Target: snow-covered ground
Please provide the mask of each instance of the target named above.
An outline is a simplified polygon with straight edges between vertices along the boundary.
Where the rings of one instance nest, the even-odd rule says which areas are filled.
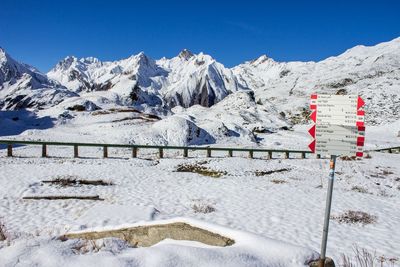
[[[18,259],[22,267],[29,263],[50,266],[59,261],[70,265],[81,266],[86,264],[121,265],[173,266],[180,265],[214,265],[235,266],[253,265],[280,266],[299,266],[303,260],[319,250],[322,228],[327,181],[328,161],[324,159],[278,159],[274,160],[218,157],[214,158],[197,157],[188,159],[176,157],[157,160],[155,154],[142,155],[142,159],[130,159],[128,151],[116,149],[111,151],[111,156],[121,157],[106,159],[88,157],[102,155],[98,148],[81,149],[85,158],[71,159],[71,148],[50,148],[50,158],[38,158],[40,147],[17,147],[14,158],[5,158],[5,151],[1,150],[0,196],[0,218],[9,240],[0,243],[0,263],[13,266]],[[337,165],[332,214],[337,215],[348,210],[360,210],[377,217],[377,222],[364,226],[360,224],[342,224],[332,219],[329,236],[328,254],[338,261],[342,252],[350,255],[354,244],[386,256],[399,257],[400,237],[400,209],[400,171],[399,167],[400,154],[371,153],[371,158],[358,161],[338,161]],[[257,235],[259,244],[241,243],[228,248],[208,247],[197,244],[165,241],[151,248],[127,248],[114,240],[109,240],[103,251],[77,256],[72,251],[77,241],[62,242],[53,238],[67,232],[103,227],[114,227],[176,217],[190,218],[222,226],[234,238],[247,240],[255,237],[247,232]],[[71,176],[80,179],[94,180],[99,179],[112,182],[112,186],[91,186],[59,187],[40,182],[44,180],[51,180],[61,176]],[[226,173],[220,179],[193,173],[176,172],[177,166],[184,163],[197,164]],[[22,200],[23,196],[54,195],[99,195],[105,201],[69,200]],[[215,211],[206,214],[196,213],[193,208],[195,204],[213,207]],[[279,169],[288,170],[257,177],[256,171],[270,171]],[[276,258],[267,257],[280,246],[284,256]],[[307,250],[296,247],[295,252],[289,244],[311,249]],[[275,243],[267,238],[283,241],[288,244]],[[241,234],[229,229],[245,231]],[[147,257],[154,254],[154,262]]]

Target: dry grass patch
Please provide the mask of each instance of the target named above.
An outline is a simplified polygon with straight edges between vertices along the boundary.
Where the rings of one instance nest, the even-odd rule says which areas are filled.
[[[365,193],[368,194],[369,192],[366,188],[359,186],[354,186],[350,189],[353,191],[361,193]]]
[[[339,223],[354,224],[362,224],[363,226],[368,224],[372,224],[377,222],[377,216],[371,215],[365,212],[361,211],[355,211],[349,210],[341,214],[331,216],[331,219],[338,221]]]
[[[376,250],[375,252],[371,252],[364,248],[360,248],[357,246],[353,246],[353,252],[354,256],[350,256],[345,254],[341,254],[341,262],[339,266],[348,267],[374,267],[378,266],[383,267],[392,267],[397,266],[397,263],[399,263],[399,258],[395,257],[387,257],[383,255],[379,256],[376,255]]]
[[[43,180],[42,183],[47,183],[52,185],[56,185],[61,187],[76,186],[86,185],[99,186],[108,186],[113,185],[113,183],[109,181],[99,180],[95,180],[79,179],[79,177],[67,175],[68,176],[58,176],[51,180]]]
[[[187,172],[196,173],[205,176],[213,177],[214,178],[218,178],[222,176],[227,174],[227,172],[218,170],[214,170],[208,167],[200,165],[199,163],[192,164],[188,163],[190,164],[182,164],[178,165],[176,171],[179,172]]]
[[[280,179],[272,179],[271,182],[277,184],[282,184],[287,183],[287,181]]]
[[[73,199],[80,200],[94,200],[101,201],[105,200],[101,198],[97,195],[91,196],[87,196],[69,195],[41,195],[37,196],[27,196],[23,197],[23,199],[28,200],[69,200]]]
[[[290,171],[291,170],[287,168],[283,168],[281,169],[274,170],[264,171],[256,171],[255,174],[257,176],[264,176],[269,175],[274,173],[278,173]]]

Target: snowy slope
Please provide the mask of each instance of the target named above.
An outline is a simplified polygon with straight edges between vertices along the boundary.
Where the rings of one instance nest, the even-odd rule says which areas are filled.
[[[359,94],[366,100],[367,124],[380,124],[386,121],[394,121],[400,118],[400,37],[389,42],[379,44],[371,47],[357,46],[336,57],[331,57],[319,62],[277,62],[267,56],[263,56],[253,61],[247,62],[232,69],[240,82],[254,90],[257,99],[261,102],[270,101],[279,109],[283,111],[294,121],[299,121],[307,115],[306,111],[310,94],[315,92],[325,94]],[[299,116],[294,115],[304,113]]]
[[[5,52],[5,50],[0,47],[0,109],[10,109],[8,110],[26,108],[43,108],[60,103],[66,98],[76,95],[56,82],[51,80],[34,68],[28,65],[16,61]]]

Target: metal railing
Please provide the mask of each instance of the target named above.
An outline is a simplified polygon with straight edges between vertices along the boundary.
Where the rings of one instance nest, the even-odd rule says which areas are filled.
[[[384,148],[369,150],[372,151],[380,152],[395,153],[400,153],[400,146],[395,147]]]
[[[233,152],[247,152],[249,158],[253,158],[255,152],[260,153],[266,153],[268,159],[273,159],[273,153],[279,153],[284,155],[284,158],[290,158],[290,154],[300,154],[300,158],[306,158],[306,154],[310,154],[310,151],[296,150],[265,149],[261,148],[243,148],[221,147],[199,146],[169,146],[149,145],[127,144],[111,144],[89,143],[59,142],[43,141],[6,140],[0,140],[0,144],[7,145],[7,157],[13,157],[13,147],[16,145],[42,145],[42,157],[47,157],[47,146],[68,146],[73,147],[73,153],[75,158],[79,158],[79,147],[98,147],[103,148],[103,157],[107,159],[109,148],[128,148],[132,150],[132,157],[134,158],[138,157],[138,149],[157,149],[159,158],[164,158],[164,150],[181,150],[183,157],[189,157],[189,151],[206,151],[206,157],[212,157],[212,151],[226,151],[228,157],[233,157]],[[316,155],[317,158],[320,158],[320,155]]]
[[[307,158],[305,154],[311,154],[311,151],[297,150],[266,149],[262,148],[243,148],[221,147],[199,146],[171,146],[149,145],[127,144],[116,144],[86,143],[64,142],[40,141],[10,140],[0,140],[0,144],[7,145],[7,157],[13,157],[13,147],[16,145],[42,145],[42,157],[47,157],[47,146],[68,146],[73,147],[73,153],[75,158],[79,158],[79,147],[98,147],[103,148],[103,157],[108,158],[108,148],[128,148],[132,150],[132,157],[134,158],[138,157],[138,153],[139,149],[158,149],[158,158],[164,158],[164,150],[181,150],[183,157],[189,157],[189,151],[206,151],[206,157],[212,157],[212,151],[226,151],[228,157],[233,157],[233,152],[247,152],[249,158],[253,158],[255,152],[260,153],[266,153],[268,159],[273,159],[273,153],[283,154],[286,159],[290,158],[290,154],[299,154],[302,159]],[[394,153],[400,153],[400,146],[394,147],[375,149],[367,151]],[[321,158],[320,154],[316,154],[316,158]]]

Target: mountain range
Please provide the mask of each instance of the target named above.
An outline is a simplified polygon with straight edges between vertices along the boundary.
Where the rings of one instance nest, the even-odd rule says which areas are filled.
[[[281,118],[291,124],[307,122],[309,113],[308,107],[309,95],[313,93],[334,94],[360,94],[366,101],[367,123],[374,125],[398,120],[400,112],[400,38],[370,47],[357,46],[346,51],[340,55],[317,62],[278,62],[264,55],[254,60],[246,62],[232,68],[227,68],[208,55],[202,53],[194,54],[187,50],[182,50],[176,57],[170,58],[152,59],[142,52],[125,59],[114,61],[101,61],[95,57],[79,58],[69,56],[57,63],[46,75],[26,64],[17,62],[0,47],[0,110],[13,110],[30,108],[39,110],[56,106],[68,99],[75,99],[92,108],[99,109],[112,106],[129,106],[141,111],[159,114],[173,114],[174,107],[188,108],[195,105],[210,107],[218,103],[229,95],[241,92],[249,93],[259,108],[269,109],[273,108]]]

